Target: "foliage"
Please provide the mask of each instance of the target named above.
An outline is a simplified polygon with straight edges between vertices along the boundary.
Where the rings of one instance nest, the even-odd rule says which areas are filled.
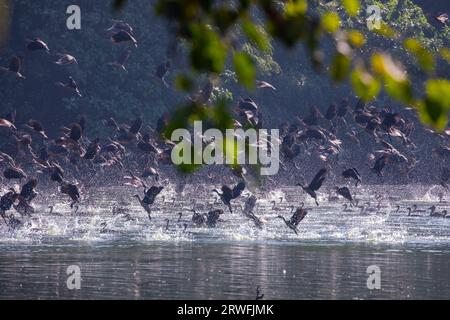
[[[188,2],[177,0],[159,0],[157,6],[157,13],[162,16],[175,22],[175,35],[192,44],[190,56],[191,64],[195,71],[203,71],[213,73],[220,73],[224,67],[225,51],[233,56],[233,62],[239,82],[248,88],[252,88],[256,73],[254,60],[243,52],[234,50],[233,31],[237,25],[241,27],[250,42],[254,44],[262,51],[267,50],[267,34],[289,47],[293,47],[297,42],[303,42],[309,50],[312,63],[318,68],[323,66],[323,56],[320,46],[322,38],[328,33],[333,34],[336,52],[329,67],[332,78],[339,83],[349,77],[354,90],[362,99],[371,100],[379,93],[381,84],[388,96],[406,105],[416,107],[423,120],[437,129],[442,129],[445,125],[450,106],[445,100],[438,102],[439,98],[431,95],[437,90],[446,92],[446,85],[435,85],[443,81],[433,79],[432,73],[426,81],[425,94],[414,91],[408,74],[402,63],[381,51],[372,53],[371,57],[367,60],[357,56],[355,50],[364,46],[365,38],[359,31],[342,29],[338,12],[328,11],[321,15],[320,20],[308,10],[308,0],[291,0],[284,3],[273,1],[242,0],[234,3],[225,2],[221,4],[206,0]],[[419,8],[410,4],[405,10],[396,11],[400,4],[397,0],[391,0],[384,4],[379,1],[366,1],[365,5],[371,3],[381,6],[389,22],[383,22],[382,27],[377,34],[392,39],[408,33],[405,22],[422,25],[426,24],[427,20]],[[413,37],[408,37],[404,42],[405,49],[414,56],[422,69],[427,72],[433,71],[436,52],[430,51],[434,43],[426,40],[423,31]],[[342,0],[341,4],[344,9],[347,21],[361,18],[361,2],[357,0]],[[258,25],[251,20],[253,11],[263,12],[265,17],[265,32],[259,32]],[[369,68],[360,66],[370,64]],[[203,49],[199,51],[199,43]],[[394,16],[395,11],[399,16]]]

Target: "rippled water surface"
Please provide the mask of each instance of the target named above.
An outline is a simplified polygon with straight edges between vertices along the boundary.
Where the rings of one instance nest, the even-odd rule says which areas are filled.
[[[360,191],[358,207],[343,208],[344,202],[322,194],[318,208],[297,189],[290,188],[259,194],[255,214],[266,221],[264,228],[259,230],[240,213],[247,194],[233,204],[234,214],[226,213],[216,228],[196,228],[190,222],[194,198],[198,212],[223,207],[210,192],[210,187],[188,189],[180,196],[168,186],[154,204],[151,222],[129,191],[120,189],[102,189],[83,201],[78,212],[70,211],[64,198],[55,195],[35,205],[36,213],[17,230],[9,230],[4,224],[0,225],[0,298],[55,298],[202,299],[254,299],[257,285],[261,287],[266,299],[297,299],[310,298],[343,299],[398,298],[450,299],[450,218],[429,217],[429,207],[435,205],[438,212],[450,207],[445,198],[440,203],[433,188],[422,186],[406,188],[385,186]],[[280,214],[289,217],[292,205],[297,206],[303,201],[309,213],[299,226],[299,234],[292,233],[276,215]],[[66,269],[71,265],[80,266],[82,278],[80,290],[68,290]],[[381,290],[367,289],[367,266],[377,265],[381,271]],[[417,208],[413,216],[407,217],[407,208],[416,204]],[[53,213],[49,212],[49,205],[54,206]],[[389,195],[384,192],[386,188],[391,188]]]

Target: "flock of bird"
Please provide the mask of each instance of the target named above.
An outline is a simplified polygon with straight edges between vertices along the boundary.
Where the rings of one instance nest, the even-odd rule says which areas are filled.
[[[0,154],[0,166],[5,187],[10,181],[26,181],[18,191],[13,185],[0,197],[0,214],[5,224],[12,228],[20,227],[20,221],[12,211],[13,209],[23,217],[34,214],[33,200],[39,195],[36,190],[39,184],[56,184],[60,193],[70,198],[70,206],[76,211],[82,199],[81,189],[97,181],[110,169],[120,173],[123,180],[122,184],[143,191],[142,195],[133,195],[151,219],[152,207],[156,199],[165,190],[160,178],[165,175],[164,166],[171,165],[172,142],[163,138],[162,133],[169,122],[169,114],[163,114],[156,123],[155,129],[145,124],[142,113],[136,113],[136,117],[129,123],[120,124],[112,117],[104,120],[103,124],[111,133],[105,138],[90,139],[86,136],[88,121],[84,116],[61,128],[61,134],[53,139],[48,136],[44,127],[39,121],[31,119],[24,125],[16,124],[16,110],[0,116],[0,142],[4,142]],[[388,107],[382,108],[367,106],[359,100],[353,109],[348,99],[343,99],[339,105],[331,104],[324,114],[316,107],[312,107],[304,118],[297,117],[291,122],[285,122],[280,125],[280,162],[284,170],[297,177],[302,170],[299,166],[299,157],[309,157],[320,161],[321,167],[308,184],[301,174],[301,182],[296,184],[319,206],[318,193],[329,176],[336,173],[342,165],[339,157],[344,152],[343,141],[349,142],[353,147],[362,148],[361,138],[370,139],[376,150],[368,155],[371,171],[377,176],[382,177],[387,166],[397,167],[396,173],[408,176],[414,169],[418,161],[413,153],[416,147],[412,137],[415,127],[414,121]],[[437,169],[441,171],[436,181],[446,193],[449,189],[450,177],[450,128],[441,133],[427,129],[423,131],[440,141],[431,153]],[[364,182],[358,168],[351,166],[343,168],[335,181],[343,182],[349,180],[355,183],[354,187],[349,184],[335,187],[335,197],[342,197],[348,201],[350,206],[361,208],[361,213],[367,213],[369,208],[359,205],[352,192]],[[236,116],[234,120],[235,127],[263,127],[263,112],[251,98],[240,99],[234,111]],[[240,179],[234,186],[225,185],[213,190],[231,214],[233,210],[232,202],[241,196],[247,185],[247,172],[245,168],[232,168],[232,173]],[[138,48],[138,41],[133,35],[133,28],[125,21],[115,21],[109,29],[112,43],[129,43]],[[191,221],[196,226],[215,227],[225,211],[216,208],[200,214],[194,206]],[[243,215],[255,224],[256,228],[262,228],[267,222],[254,213],[258,198],[251,193],[241,209]],[[311,210],[301,206],[293,208],[289,220],[282,215],[276,216],[297,235],[299,224]],[[25,80],[21,67],[23,58],[15,55],[8,66],[0,69]],[[205,103],[210,99],[214,84],[208,82],[205,87],[188,99]],[[165,79],[172,63],[168,60],[157,66],[155,74],[166,87],[170,87]],[[42,39],[36,38],[27,42],[27,50],[50,52],[49,46]],[[67,83],[57,82],[58,86],[63,87],[81,98],[82,94],[75,80],[70,76]],[[76,58],[69,54],[58,54],[55,63],[59,65],[77,64]],[[126,71],[125,64],[131,53],[131,49],[126,49],[112,65]],[[430,210],[430,216],[450,218],[447,208],[441,211],[434,205]],[[257,88],[276,92],[276,87],[265,81],[257,80]],[[408,208],[409,216],[419,215],[418,208]],[[396,144],[401,145],[406,151],[400,151]],[[138,175],[135,168],[143,168]]]

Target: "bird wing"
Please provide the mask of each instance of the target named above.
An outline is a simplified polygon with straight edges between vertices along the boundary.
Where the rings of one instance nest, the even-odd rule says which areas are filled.
[[[241,195],[242,192],[245,188],[245,183],[242,181],[241,181],[233,188],[232,193],[232,198],[234,199]]]
[[[70,135],[69,136],[72,140],[77,141],[81,138],[82,132],[81,126],[80,125],[75,123],[76,124],[73,124],[70,131]]]
[[[9,65],[9,70],[12,72],[16,73],[20,73],[21,67],[21,61],[19,57],[13,57],[10,62]]]
[[[129,132],[133,134],[137,134],[140,130],[143,122],[141,117],[137,117],[132,125],[129,130]]]
[[[161,192],[162,188],[163,187],[159,187],[153,186],[145,192],[145,196],[150,200],[150,203],[153,203],[157,195]]]
[[[251,213],[251,212],[255,206],[257,200],[255,196],[253,195],[249,197],[245,203],[243,212],[247,214]]]
[[[294,227],[298,227],[296,226],[303,220],[307,213],[307,211],[301,208],[298,208],[291,217],[290,222]]]
[[[224,184],[221,188],[222,194],[225,198],[232,197],[233,192],[231,188],[225,185]]]
[[[29,122],[29,126],[34,129],[34,130],[38,132],[42,132],[44,131],[43,127],[40,122],[39,122],[35,120],[30,120]]]
[[[131,50],[128,49],[123,52],[122,52],[117,61],[119,65],[124,65],[126,61],[127,61],[131,54]]]
[[[322,168],[316,175],[311,182],[309,186],[309,188],[315,191],[319,189],[324,181],[326,177],[327,170],[326,168]]]
[[[16,129],[16,128],[13,123],[12,123],[9,121],[5,119],[1,119],[0,117],[0,127],[4,127],[12,129]]]
[[[161,63],[163,64],[158,65],[155,75],[159,78],[162,79],[166,73],[167,71],[167,67],[166,69],[165,63]]]

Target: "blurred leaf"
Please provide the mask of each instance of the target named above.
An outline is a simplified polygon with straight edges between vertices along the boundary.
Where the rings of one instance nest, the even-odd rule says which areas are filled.
[[[397,81],[394,79],[389,77],[385,77],[385,87],[384,87],[387,93],[393,98],[406,104],[410,104],[412,101],[412,88],[411,83],[407,80]]]
[[[368,72],[362,69],[355,69],[350,76],[353,89],[354,89],[356,94],[362,99],[366,101],[371,100],[377,96],[380,90],[381,86],[380,80],[374,77]]]
[[[180,128],[187,128],[196,120],[203,120],[207,119],[207,111],[205,106],[195,103],[191,103],[191,104],[178,108],[173,112],[171,117],[163,133],[163,135],[166,139],[170,139],[173,131]]]
[[[218,27],[222,34],[223,34],[227,31],[229,27],[235,23],[239,15],[237,11],[232,9],[229,9],[225,7],[220,7],[214,11],[212,15],[215,25]]]
[[[254,87],[255,83],[256,69],[253,61],[249,54],[245,52],[239,52],[234,55],[233,62],[234,66],[239,82],[245,86],[250,89]]]
[[[233,168],[238,168],[238,144],[235,138],[231,139],[230,139],[226,136],[225,135],[223,142],[223,153],[227,158],[225,159],[229,159],[232,161],[229,165]],[[227,164],[228,162],[230,160],[227,160]]]
[[[345,79],[346,78],[348,74],[350,69],[351,63],[350,59],[345,55],[340,53],[338,53],[333,59],[330,69],[331,75],[334,81],[341,81]]]
[[[198,164],[187,164],[183,163],[179,165],[177,165],[178,170],[182,172],[182,173],[191,174],[193,173],[202,167],[202,165]]]
[[[410,82],[407,77],[406,72],[401,64],[394,62],[389,55],[377,53],[372,55],[372,67],[375,73],[383,77],[385,84],[384,88],[389,95],[395,99],[403,102],[409,105],[412,101],[412,87]]]
[[[347,33],[348,40],[351,45],[356,48],[359,48],[363,46],[365,42],[365,39],[361,32],[354,30],[352,30]]]
[[[288,0],[285,7],[285,15],[288,17],[296,17],[305,13],[306,13],[308,6],[308,4],[306,0]]]
[[[374,28],[373,31],[388,39],[392,39],[398,36],[397,32],[388,25],[382,21],[381,20],[380,27],[381,28]]]
[[[181,74],[177,76],[175,80],[175,86],[178,90],[185,91],[190,91],[194,89],[194,84],[193,80],[189,77],[183,74]]]
[[[443,47],[442,49],[441,47],[440,53],[443,59],[447,61],[449,64],[450,62],[450,50],[449,48]]]
[[[214,127],[222,131],[223,132],[227,129],[233,128],[233,118],[229,111],[227,107],[227,100],[224,98],[218,98],[213,108],[209,109],[209,117],[212,121]]]
[[[192,34],[191,65],[198,71],[207,71],[216,73],[220,73],[223,69],[227,53],[227,49],[217,34],[209,27],[203,24],[193,24],[190,29]]]
[[[427,81],[425,87],[426,92],[426,96],[423,107],[421,109],[421,118],[424,122],[429,124],[439,130],[442,130],[446,128],[448,121],[447,117],[450,110],[450,82],[445,79],[433,79]]]
[[[359,0],[342,0],[342,5],[343,3],[344,8],[348,15],[353,16],[357,15],[359,11],[360,8],[360,4]]]
[[[432,54],[426,49],[422,46],[418,40],[411,38],[409,38],[404,41],[404,46],[406,50],[413,54],[422,68],[426,71],[432,71],[434,68],[434,58]]]
[[[286,5],[285,8],[284,15],[281,15],[274,7],[272,1],[264,1],[264,8],[268,17],[266,29],[270,35],[279,40],[288,47],[292,47],[297,43],[299,39],[303,39],[309,36],[310,38],[316,36],[318,33],[320,25],[315,19],[312,27],[313,22],[307,16],[301,7],[301,3],[307,3],[304,1],[294,1],[288,2],[292,5]],[[299,7],[297,10],[291,9],[297,6]]]
[[[337,13],[333,12],[327,12],[322,16],[321,21],[322,26],[326,31],[330,33],[334,33],[339,29],[340,25],[340,19]]]
[[[267,51],[269,48],[269,40],[266,34],[262,31],[251,21],[247,19],[243,21],[243,30],[245,34],[253,43],[255,45],[262,51]]]
[[[374,71],[378,74],[391,78],[396,81],[404,81],[407,79],[405,70],[401,64],[395,63],[389,55],[380,53],[376,53],[372,55],[372,67]]]

